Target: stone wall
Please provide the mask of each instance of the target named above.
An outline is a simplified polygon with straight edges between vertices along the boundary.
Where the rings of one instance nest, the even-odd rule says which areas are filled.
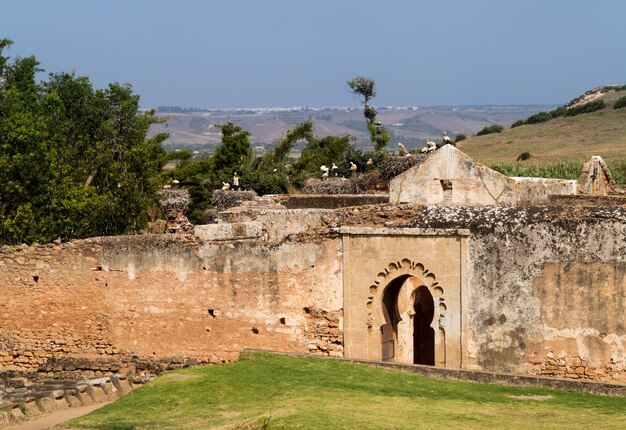
[[[205,242],[184,235],[145,235],[92,239],[57,245],[4,247],[0,256],[0,351],[0,370],[12,369],[43,373],[52,377],[92,377],[119,371],[133,371],[138,362],[165,363],[188,360],[200,363],[233,360],[243,348],[250,347],[342,355],[340,242],[336,240],[300,241],[295,238],[283,243],[245,241]]]
[[[372,267],[352,265],[353,274],[344,273],[350,250],[343,247],[339,227],[370,227],[393,229],[393,236],[402,237],[402,229],[463,229],[468,232],[460,251],[466,253],[465,273],[436,249],[441,238],[422,235],[414,247],[410,239],[395,240],[393,260],[432,266],[444,292],[450,291],[451,278],[465,276],[460,284],[463,315],[461,365],[468,368],[604,380],[626,380],[626,211],[622,206],[449,207],[388,204],[315,211],[258,210],[231,216],[234,222],[261,223],[261,234],[251,239],[202,240],[187,235],[153,235],[100,238],[50,245],[2,247],[0,258],[0,370],[14,369],[55,378],[90,377],[142,369],[154,372],[170,366],[231,360],[245,347],[335,355],[343,355],[344,279],[353,279],[354,297],[360,297],[359,288],[369,290],[373,283],[357,281]],[[377,245],[364,237],[353,243],[375,258]],[[350,312],[370,312],[367,301],[351,304]],[[380,268],[389,267],[390,261],[380,261]],[[280,231],[281,219],[287,227]]]
[[[469,336],[468,357],[471,368],[547,375],[572,378],[626,380],[626,315],[623,310],[626,299],[626,210],[620,207],[595,207],[459,208],[423,207],[415,215],[415,220],[432,227],[446,227],[463,223],[470,229],[469,252],[469,290],[466,295],[469,301]]]

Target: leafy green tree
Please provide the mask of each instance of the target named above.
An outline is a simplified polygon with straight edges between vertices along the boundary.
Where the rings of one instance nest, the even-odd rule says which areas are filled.
[[[242,169],[249,161],[252,154],[251,146],[248,138],[250,133],[244,130],[231,122],[217,126],[222,130],[222,144],[216,150],[213,156],[213,162],[215,171],[220,172],[224,172],[230,176],[236,171]]]
[[[147,207],[153,203],[157,177],[165,160],[161,143],[167,135],[158,135],[151,139],[145,138],[149,125],[155,121],[153,111],[139,113],[139,95],[134,95],[130,85],[110,84],[106,89],[94,90],[88,78],[66,73],[51,74],[48,81],[38,84],[34,78],[39,70],[35,57],[19,58],[11,63],[0,51],[0,73],[3,83],[0,93],[0,239],[1,243],[44,242],[60,237],[66,239],[98,235],[109,235],[138,230],[145,224]],[[5,38],[0,43],[0,49],[10,45]]]
[[[352,93],[363,96],[364,100],[364,115],[366,119],[368,129],[370,133],[370,139],[375,145],[375,151],[382,151],[390,140],[391,138],[388,130],[377,121],[377,112],[375,108],[369,105],[369,101],[376,96],[375,85],[374,80],[363,76],[357,76],[350,81],[346,81]]]
[[[321,173],[320,166],[325,165],[330,168],[334,162],[344,174],[349,171],[348,165],[350,160],[346,157],[353,148],[352,142],[354,138],[348,134],[343,136],[328,136],[320,138],[312,137],[307,143],[294,167],[293,178],[296,185],[301,186],[305,180],[311,177],[319,177]]]

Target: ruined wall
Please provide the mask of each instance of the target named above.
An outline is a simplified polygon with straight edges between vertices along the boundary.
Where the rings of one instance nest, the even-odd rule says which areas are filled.
[[[146,367],[163,362],[176,364],[230,360],[246,347],[340,355],[343,351],[344,263],[346,259],[339,234],[340,227],[466,229],[467,281],[462,283],[462,308],[468,323],[463,328],[463,365],[470,368],[584,378],[626,380],[626,208],[607,206],[466,207],[379,205],[307,212],[261,211],[232,219],[246,225],[244,236],[252,239],[208,241],[189,236],[161,235],[102,238],[42,246],[2,248],[0,261],[0,368],[42,372],[55,378],[78,371],[92,377],[139,365]],[[403,238],[387,248],[400,250],[388,258],[419,263],[432,257],[425,254],[435,243],[420,242],[417,248]],[[437,278],[457,276],[444,270],[445,257],[438,258]],[[363,238],[359,251],[376,255],[378,248]],[[369,268],[353,264],[351,279],[358,281]],[[372,280],[351,286],[369,291]],[[367,303],[361,303],[355,312],[368,312]],[[391,261],[380,261],[384,268]]]
[[[281,243],[263,243],[250,241],[202,242],[192,237],[169,235],[147,235],[92,239],[57,245],[3,248],[0,262],[0,370],[14,369],[43,372],[58,378],[77,370],[90,377],[128,367],[138,360],[151,362],[172,361],[215,362],[234,359],[243,348],[250,347],[342,355],[340,241],[336,239],[305,241],[292,240]]]
[[[515,182],[511,179],[493,170],[476,163],[463,153],[450,145],[446,145],[434,153],[428,156],[424,162],[404,172],[390,181],[390,203],[397,203],[440,204],[453,205],[483,205],[512,204],[516,203]]]
[[[506,208],[430,208],[421,209],[416,217],[430,226],[438,227],[465,222],[472,232],[468,245],[469,255],[469,290],[465,296],[469,299],[469,362],[470,368],[528,373],[574,378],[626,380],[626,231],[626,211],[619,207],[533,207],[524,209]]]
[[[392,179],[390,183],[389,201],[396,204],[400,203],[452,205],[470,205],[477,206],[500,205],[533,205],[546,203],[551,195],[577,195],[577,181],[571,180],[536,178],[511,178],[475,162],[465,154],[451,145],[446,145],[437,151],[427,156],[424,161]]]

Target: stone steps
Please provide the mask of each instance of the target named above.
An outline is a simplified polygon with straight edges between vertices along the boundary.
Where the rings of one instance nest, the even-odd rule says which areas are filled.
[[[27,389],[3,395],[0,399],[0,427],[35,418],[42,415],[69,408],[83,406],[112,401],[127,394],[140,385],[136,383],[124,373],[119,373],[112,376],[82,381],[60,387],[53,384],[48,386],[44,384],[32,386]]]

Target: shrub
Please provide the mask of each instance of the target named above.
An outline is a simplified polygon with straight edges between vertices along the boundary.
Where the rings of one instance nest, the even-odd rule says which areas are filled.
[[[511,126],[511,128],[514,128],[519,126],[527,124],[525,120],[517,120],[519,121],[515,121]]]
[[[620,109],[626,107],[626,96],[625,96],[616,100],[613,107],[615,109]]]
[[[536,124],[546,122],[552,119],[553,119],[553,117],[551,113],[547,112],[541,112],[528,117],[525,123],[528,124]]]
[[[455,143],[461,142],[462,141],[466,139],[468,137],[464,134],[457,134],[455,138]]]
[[[605,101],[600,100],[594,101],[577,106],[567,109],[564,115],[567,116],[575,116],[581,114],[589,113],[600,110],[606,107]]]
[[[549,113],[552,115],[553,118],[555,118],[565,115],[568,109],[564,106],[560,106]]]
[[[530,157],[531,159],[531,154],[528,152],[523,152],[517,157],[517,161],[524,161],[529,159]]]
[[[498,124],[493,124],[495,125],[488,126],[484,128],[475,135],[480,136],[489,134],[498,133],[499,133],[503,131],[503,127],[502,126]]]

